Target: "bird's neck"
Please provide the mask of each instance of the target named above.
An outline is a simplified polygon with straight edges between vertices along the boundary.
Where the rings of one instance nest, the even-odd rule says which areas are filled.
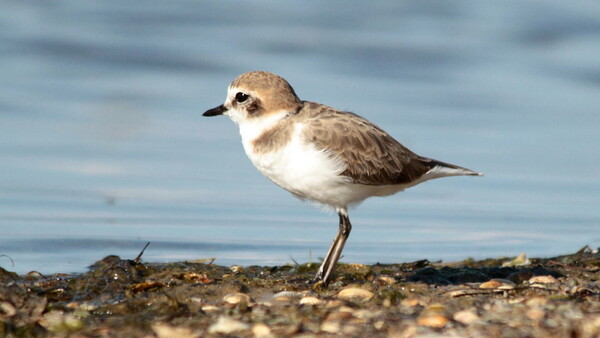
[[[270,114],[267,116],[241,121],[238,122],[240,133],[244,147],[252,144],[263,135],[270,130],[276,127],[279,122],[287,116],[288,116],[288,112],[284,111],[279,112]]]

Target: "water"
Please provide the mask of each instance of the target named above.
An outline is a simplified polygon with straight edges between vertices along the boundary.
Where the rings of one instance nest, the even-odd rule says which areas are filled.
[[[109,253],[133,259],[147,241],[153,242],[143,257],[146,261],[169,261],[215,257],[218,264],[281,264],[317,260],[324,255],[337,230],[337,216],[301,203],[260,175],[244,156],[236,126],[226,118],[202,118],[200,113],[223,102],[227,84],[241,72],[258,69],[273,71],[288,79],[302,98],[357,112],[378,124],[417,153],[484,172],[485,178],[460,177],[429,182],[392,197],[371,199],[351,213],[354,228],[341,261],[366,263],[495,257],[522,253],[541,257],[572,252],[584,245],[600,246],[600,196],[600,6],[592,2],[504,1],[379,2],[377,6],[347,1],[283,3],[272,1],[246,2],[141,1],[2,1],[0,7],[0,253],[13,258],[0,257],[0,266],[19,272],[78,272]]]

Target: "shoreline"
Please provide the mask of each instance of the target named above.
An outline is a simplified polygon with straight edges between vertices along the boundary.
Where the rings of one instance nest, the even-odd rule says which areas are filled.
[[[354,336],[520,336],[544,337],[555,336],[597,337],[600,333],[600,253],[587,247],[574,254],[543,259],[520,257],[479,260],[470,259],[452,263],[432,263],[426,260],[400,264],[338,264],[334,279],[328,288],[309,284],[319,265],[311,263],[279,266],[221,266],[206,262],[148,263],[140,261],[141,253],[135,260],[123,260],[116,256],[109,256],[92,265],[89,271],[80,275],[53,274],[45,276],[34,272],[21,276],[0,268],[0,336],[64,336],[197,337],[229,335],[250,337],[291,336],[316,337],[333,335]]]

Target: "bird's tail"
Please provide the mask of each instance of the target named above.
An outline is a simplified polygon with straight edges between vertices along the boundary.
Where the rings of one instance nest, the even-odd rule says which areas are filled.
[[[452,176],[462,176],[466,175],[469,176],[483,176],[483,173],[477,172],[466,168],[451,164],[431,159],[427,159],[428,161],[427,165],[431,168],[424,176],[427,176],[428,179],[438,178]]]

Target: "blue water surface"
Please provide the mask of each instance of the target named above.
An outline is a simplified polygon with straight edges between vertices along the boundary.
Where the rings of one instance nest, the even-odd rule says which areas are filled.
[[[229,81],[249,70],[267,70],[286,77],[300,97],[360,114],[379,125],[416,153],[484,172],[484,178],[462,177],[431,181],[392,197],[370,199],[350,214],[354,226],[342,262],[403,262],[420,259],[453,260],[517,255],[548,256],[573,252],[585,245],[600,246],[600,5],[594,2],[505,1],[499,2],[463,1],[297,2],[255,1],[239,3],[224,1],[0,1],[0,254],[11,257],[0,257],[0,266],[22,273],[80,272],[109,253],[133,259],[147,241],[153,242],[142,257],[147,261],[173,261],[215,257],[218,264],[282,264],[320,260],[337,231],[337,216],[299,201],[264,178],[251,164],[243,152],[236,126],[227,118],[203,118],[200,113],[223,102]]]

